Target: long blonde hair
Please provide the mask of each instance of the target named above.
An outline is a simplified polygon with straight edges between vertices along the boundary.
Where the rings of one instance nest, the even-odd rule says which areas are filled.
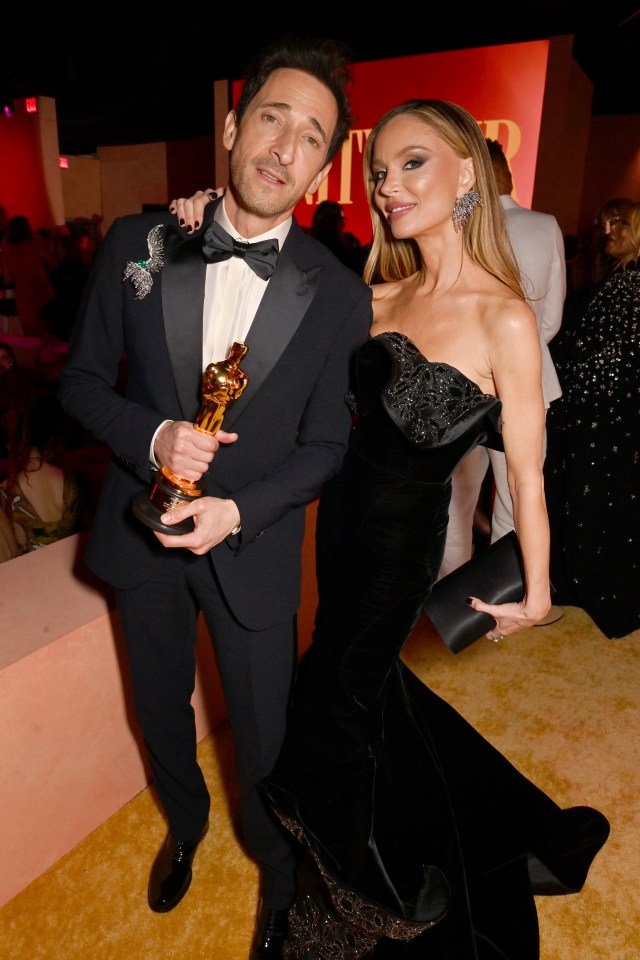
[[[524,299],[519,270],[507,234],[504,213],[497,190],[493,168],[486,141],[475,119],[464,109],[456,104],[440,100],[416,100],[405,102],[391,109],[379,119],[368,138],[364,153],[364,177],[373,230],[371,248],[363,273],[365,281],[369,283],[372,279],[399,280],[412,274],[421,268],[422,262],[418,247],[414,240],[394,239],[386,220],[374,202],[375,183],[372,166],[373,154],[378,134],[389,121],[398,116],[409,115],[414,116],[435,131],[461,159],[473,159],[475,174],[475,189],[482,197],[482,205],[475,208],[471,216],[462,229],[465,252],[472,261],[480,265]]]
[[[632,242],[635,248],[635,254],[632,254],[628,261],[637,260],[640,258],[640,203],[635,203],[628,214],[630,223],[629,226],[629,234]]]
[[[610,201],[601,208],[599,219],[605,214],[612,214],[620,217],[627,228],[628,247],[623,255],[617,259],[612,272],[616,270],[625,269],[628,264],[637,260],[640,256],[640,204],[630,199],[622,198],[617,200]]]

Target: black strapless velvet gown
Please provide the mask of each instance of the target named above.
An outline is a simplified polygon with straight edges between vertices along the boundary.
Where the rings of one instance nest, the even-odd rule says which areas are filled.
[[[591,861],[608,836],[609,824],[599,812],[583,806],[564,811],[520,773],[445,702],[431,691],[398,659],[442,562],[452,471],[461,458],[478,443],[499,444],[499,404],[451,366],[429,363],[405,336],[387,332],[369,340],[356,354],[356,423],[343,467],[322,493],[317,520],[317,569],[319,600],[313,643],[299,665],[286,740],[275,768],[261,786],[270,806],[302,845],[298,898],[292,909],[285,957],[312,960],[351,960],[358,957],[420,957],[426,960],[533,960],[538,957],[538,923],[533,894],[573,893],[582,887]]]

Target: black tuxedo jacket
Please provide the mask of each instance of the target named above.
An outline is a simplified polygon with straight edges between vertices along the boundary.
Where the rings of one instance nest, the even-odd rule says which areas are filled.
[[[361,279],[293,223],[246,341],[249,349],[241,365],[248,377],[247,389],[225,414],[223,427],[240,435],[235,444],[221,446],[206,475],[208,494],[234,499],[240,509],[242,532],[216,546],[210,554],[226,599],[237,618],[249,629],[261,629],[283,620],[298,608],[302,541],[306,506],[341,465],[352,418],[345,401],[352,353],[367,337],[371,321],[371,291]],[[174,218],[162,213],[132,215],[116,220],[100,246],[76,321],[59,388],[65,410],[112,449],[113,456],[103,484],[86,555],[87,564],[100,577],[120,589],[135,586],[152,577],[159,564],[192,562],[198,558],[186,550],[165,549],[131,511],[131,499],[153,479],[149,459],[151,437],[165,419],[194,421],[201,403],[203,304],[206,266],[201,253],[202,234],[213,216],[216,203],[207,205],[202,231],[190,237],[176,228]],[[164,224],[164,263],[146,296],[136,300],[133,282],[122,279],[128,262],[148,259],[147,237],[155,225]],[[117,385],[122,357],[126,358],[125,387]]]

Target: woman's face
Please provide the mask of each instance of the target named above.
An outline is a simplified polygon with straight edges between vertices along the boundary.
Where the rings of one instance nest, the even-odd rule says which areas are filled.
[[[614,211],[606,214],[602,214],[599,219],[599,226],[604,242],[604,249],[607,254],[623,262],[633,257],[635,250],[630,236],[629,223],[619,212]]]
[[[377,135],[372,158],[372,171],[375,189],[374,202],[387,221],[396,239],[416,238],[443,228],[452,228],[451,215],[455,199],[473,185],[471,160],[462,160],[441,137],[421,120],[410,115],[400,115],[387,122]]]

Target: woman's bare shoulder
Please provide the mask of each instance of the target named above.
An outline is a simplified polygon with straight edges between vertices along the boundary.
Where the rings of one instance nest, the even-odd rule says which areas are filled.
[[[537,331],[535,313],[528,303],[516,293],[503,284],[498,284],[490,293],[481,300],[481,309],[483,321],[487,324],[488,331],[499,337],[509,330],[517,333],[526,330]]]

